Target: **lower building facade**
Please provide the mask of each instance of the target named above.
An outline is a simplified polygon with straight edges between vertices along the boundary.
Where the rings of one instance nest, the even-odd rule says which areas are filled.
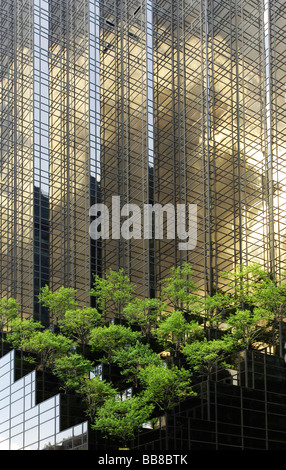
[[[71,420],[75,422],[76,418],[71,413],[71,407],[67,406],[65,397],[53,386],[53,392],[48,382],[39,381],[36,370],[23,374],[22,366],[23,362],[14,349],[1,357],[0,362],[0,446],[0,450],[29,450],[33,451],[44,450],[88,450],[88,421],[83,421],[78,400],[75,414],[81,417],[76,419],[80,422],[73,426],[68,426]]]
[[[79,396],[61,394],[56,381],[48,373],[44,380],[40,371],[30,370],[18,351],[12,350],[4,354],[0,360],[0,450],[77,450],[96,451],[98,456],[113,456],[136,455],[139,460],[141,455],[157,455],[161,451],[180,452],[190,456],[189,451],[268,450],[277,451],[286,450],[286,364],[283,358],[270,355],[263,351],[244,350],[238,354],[234,362],[236,369],[219,368],[206,380],[198,381],[193,388],[197,395],[183,401],[174,409],[158,418],[155,424],[146,423],[135,438],[129,444],[128,449],[123,449],[115,440],[103,438],[91,428]]]

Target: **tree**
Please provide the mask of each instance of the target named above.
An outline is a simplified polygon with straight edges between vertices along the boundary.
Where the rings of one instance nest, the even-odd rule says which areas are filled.
[[[104,354],[100,360],[109,364],[111,363],[112,358],[115,351],[127,345],[134,344],[141,333],[132,331],[131,327],[126,327],[122,325],[110,324],[112,325],[95,328],[91,331],[89,344],[90,344],[92,350],[98,352],[103,352]]]
[[[59,358],[64,356],[71,352],[73,347],[75,346],[74,342],[70,339],[60,334],[55,334],[48,330],[41,332],[36,332],[28,338],[22,342],[22,348],[28,351],[35,353],[39,355],[41,364],[43,368],[52,367],[56,358]]]
[[[280,349],[282,351],[282,335],[283,321],[285,317],[286,297],[286,287],[285,280],[279,279],[274,280],[268,277],[263,283],[259,283],[253,296],[256,304],[257,308],[262,309],[267,312],[272,313],[272,317],[270,314],[269,319],[271,323],[272,335],[273,336],[271,340],[273,344],[277,344],[277,340],[279,337]]]
[[[86,404],[87,408],[86,413],[89,419],[93,422],[96,414],[101,407],[103,407],[106,401],[115,398],[117,391],[110,383],[103,380],[98,376],[91,378],[83,378],[80,382],[79,386],[76,390],[77,393],[81,394],[83,402]]]
[[[192,389],[191,380],[191,373],[183,368],[179,369],[176,365],[170,368],[154,365],[150,365],[140,370],[139,376],[139,380],[144,388],[144,394],[146,401],[152,403],[157,406],[159,410],[166,412],[176,406],[181,401],[190,396],[194,396],[195,394]]]
[[[170,276],[162,281],[162,299],[168,303],[173,309],[182,311],[185,314],[197,315],[201,310],[201,301],[196,293],[198,289],[192,278],[193,276],[193,270],[189,263],[185,263],[181,266],[177,267],[172,267],[170,270]]]
[[[207,315],[207,319],[212,326],[216,322],[222,321],[228,325],[238,341],[242,342],[247,348],[254,342],[259,340],[259,338],[270,336],[270,325],[272,328],[275,337],[275,330],[284,316],[286,296],[286,291],[284,283],[279,279],[276,280],[257,263],[252,263],[247,266],[240,265],[232,272],[224,272],[221,274],[222,278],[227,280],[226,289],[228,293],[217,293],[212,297],[206,299]],[[274,338],[273,343],[277,340]]]
[[[80,309],[78,308],[66,311],[63,318],[60,322],[60,327],[62,332],[68,335],[80,343],[84,345],[88,344],[90,338],[90,334],[91,330],[102,323],[102,317],[96,308],[84,307]]]
[[[96,430],[101,432],[104,437],[107,438],[116,439],[121,446],[126,447],[130,440],[134,439],[135,435],[142,427],[144,423],[148,421],[154,408],[152,404],[146,402],[142,396],[133,396],[132,398],[122,401],[117,401],[113,399],[106,401],[103,406],[99,409],[94,423],[91,427]]]
[[[138,325],[141,330],[142,336],[150,337],[152,329],[156,326],[158,319],[162,314],[162,309],[164,308],[164,304],[158,299],[153,298],[149,299],[140,299],[136,298],[128,303],[123,310],[123,317],[127,320],[130,325]]]
[[[94,366],[92,362],[81,355],[81,354],[74,353],[67,356],[60,357],[55,359],[52,372],[62,381],[61,389],[62,389],[66,392],[73,389],[77,390],[80,388],[81,384],[85,377],[89,377],[89,373],[93,370]]]
[[[230,307],[241,309],[247,308],[249,309],[256,305],[258,291],[267,284],[272,282],[267,272],[257,263],[252,263],[246,266],[242,265],[237,266],[235,270],[231,272],[222,272],[221,277],[227,280],[227,289],[232,293],[228,298]]]
[[[138,377],[141,369],[151,364],[159,366],[162,362],[158,355],[150,348],[149,344],[143,344],[137,341],[135,345],[130,345],[125,348],[121,348],[116,351],[115,352],[112,357],[113,362],[118,365],[122,369],[121,374],[127,377],[127,382],[131,382],[136,386],[138,386]]]
[[[10,298],[8,299],[4,297],[0,299],[0,325],[1,331],[7,330],[9,329],[9,325],[11,321],[18,317],[20,309],[20,305],[19,304],[14,298]]]
[[[268,325],[270,320],[272,320],[274,316],[272,312],[264,308],[257,307],[252,310],[246,309],[242,310],[238,308],[235,313],[229,316],[227,320],[227,323],[231,330],[233,338],[236,338],[236,341],[240,341],[241,347],[245,347],[248,349],[253,343],[258,341],[264,333],[266,328]]]
[[[163,343],[166,348],[174,352],[176,358],[181,349],[185,342],[191,335],[195,336],[201,333],[201,328],[197,321],[187,322],[185,319],[181,311],[176,310],[171,313],[171,315],[159,323],[156,331],[156,335],[159,340]]]
[[[121,318],[122,312],[125,305],[130,302],[134,294],[134,290],[135,286],[131,283],[130,279],[124,273],[123,267],[117,272],[111,269],[104,279],[97,275],[94,275],[94,283],[90,293],[91,295],[96,297],[97,306],[105,317],[113,316],[116,318]]]
[[[26,342],[32,337],[35,333],[44,328],[44,326],[39,322],[35,321],[32,319],[22,319],[17,317],[10,320],[9,326],[9,330],[6,336],[6,341],[11,344],[14,349],[25,349]]]
[[[64,315],[67,310],[71,310],[77,308],[76,294],[76,290],[72,288],[61,287],[53,293],[47,285],[41,289],[41,292],[38,297],[39,301],[43,306],[47,308],[49,312],[49,316],[51,324],[55,325],[59,325],[60,321],[64,318]]]
[[[235,342],[230,335],[223,339],[217,340],[208,340],[205,338],[201,341],[195,341],[188,344],[183,347],[182,352],[186,356],[186,360],[190,368],[196,372],[203,374],[211,374],[219,362],[224,366],[227,365],[223,361],[230,353],[234,351],[235,347]]]
[[[211,328],[215,328],[219,327],[224,320],[225,316],[230,313],[230,312],[233,307],[232,302],[232,298],[231,294],[227,293],[218,292],[211,296],[207,295],[205,302],[205,316],[206,326]]]

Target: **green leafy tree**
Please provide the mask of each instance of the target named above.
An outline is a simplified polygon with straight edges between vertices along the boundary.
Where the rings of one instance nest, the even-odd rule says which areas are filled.
[[[187,314],[197,315],[201,313],[202,305],[201,300],[197,294],[198,288],[193,280],[193,270],[189,263],[185,263],[181,266],[177,267],[172,267],[170,270],[170,276],[162,280],[162,299],[175,310],[179,310]]]
[[[134,386],[138,386],[138,377],[141,369],[151,364],[158,366],[162,364],[162,361],[158,355],[150,348],[149,344],[143,344],[138,342],[134,345],[132,345],[125,348],[121,348],[116,351],[115,352],[112,357],[113,362],[119,366],[122,369],[121,374],[127,377],[127,382],[131,382]]]
[[[60,322],[64,317],[65,312],[68,310],[76,309],[77,305],[76,296],[76,290],[72,288],[61,287],[56,291],[54,292],[50,290],[49,286],[45,285],[41,290],[41,292],[38,297],[39,301],[42,305],[48,309],[49,315],[50,323],[54,325],[59,325]]]
[[[284,279],[277,279],[275,280],[268,277],[267,279],[257,285],[254,295],[253,295],[256,306],[263,312],[263,317],[268,311],[269,316],[269,320],[271,324],[272,338],[268,339],[275,345],[279,341],[281,351],[282,349],[282,339],[281,330],[283,327],[285,317],[286,305],[286,284]]]
[[[99,409],[94,423],[91,428],[101,432],[104,437],[110,439],[117,440],[118,444],[124,447],[127,447],[129,443],[141,429],[144,423],[148,421],[152,413],[154,406],[151,404],[146,402],[142,396],[133,396],[132,398],[123,401],[107,400],[103,406]]]
[[[123,310],[123,317],[127,320],[130,325],[138,325],[141,330],[142,336],[145,336],[149,339],[152,331],[155,327],[159,318],[161,317],[164,304],[158,299],[153,298],[149,299],[140,299],[136,298],[128,303]]]
[[[6,336],[6,341],[11,344],[13,348],[21,350],[25,349],[26,342],[32,337],[35,333],[44,328],[42,324],[32,319],[22,319],[17,317],[10,320],[9,325],[9,330]]]
[[[212,328],[216,328],[220,326],[224,321],[225,317],[230,313],[233,308],[233,302],[231,294],[227,293],[218,292],[211,296],[207,295],[205,302],[205,316],[206,326]]]
[[[78,390],[81,386],[82,382],[85,377],[89,377],[89,373],[93,370],[94,367],[93,362],[83,357],[81,354],[74,353],[69,355],[58,358],[55,359],[52,372],[61,380],[62,384],[60,388],[66,392],[69,390]]]
[[[259,341],[264,334],[266,329],[270,322],[273,318],[273,312],[263,308],[256,307],[252,310],[246,309],[243,310],[237,309],[235,313],[229,316],[227,320],[227,323],[231,330],[233,336],[243,347],[250,348],[255,342]]]
[[[9,325],[11,321],[18,317],[20,310],[20,306],[18,302],[13,298],[8,298],[8,299],[4,297],[0,299],[0,325],[1,331],[8,330],[9,330]]]
[[[208,340],[205,338],[200,341],[195,341],[185,345],[182,351],[190,368],[196,372],[207,375],[213,372],[218,364],[224,367],[227,365],[225,361],[228,356],[235,350],[236,346],[235,340],[230,336],[228,336],[223,339],[213,340]]]
[[[84,345],[88,344],[90,337],[90,333],[92,329],[98,326],[102,323],[102,317],[96,308],[87,307],[83,307],[65,311],[63,319],[60,322],[60,327],[62,332],[67,335]]]
[[[59,358],[64,356],[71,352],[75,344],[72,340],[60,334],[55,334],[48,330],[44,330],[43,332],[36,332],[28,338],[22,342],[22,347],[26,350],[39,355],[40,361],[43,368],[52,367],[56,358]]]
[[[234,271],[221,273],[221,277],[227,281],[226,289],[231,292],[231,296],[228,297],[230,307],[241,309],[246,308],[250,309],[251,307],[256,306],[258,292],[260,288],[271,282],[272,282],[267,272],[257,263],[252,263],[246,266],[240,264]]]
[[[191,373],[183,368],[179,369],[176,365],[170,368],[154,365],[150,365],[140,370],[139,380],[144,388],[144,395],[147,402],[153,403],[161,411],[166,412],[176,406],[180,402],[190,396],[194,396],[195,394],[192,389],[191,377]]]
[[[140,334],[139,332],[134,332],[130,327],[126,327],[122,325],[110,324],[112,325],[95,328],[91,331],[89,344],[90,344],[92,350],[97,352],[104,353],[100,360],[109,364],[112,362],[113,355],[118,349],[131,344],[135,343]]]
[[[97,275],[94,276],[94,283],[90,293],[91,295],[96,297],[97,306],[102,313],[106,318],[110,317],[121,318],[124,306],[133,298],[135,286],[131,282],[129,278],[124,273],[123,267],[118,272],[111,269],[104,279]]]
[[[80,384],[76,390],[77,393],[81,394],[82,399],[86,406],[86,413],[89,419],[93,422],[96,414],[104,405],[106,401],[112,399],[114,400],[117,393],[117,389],[112,386],[111,383],[101,379],[99,376],[96,376],[92,378],[82,378]]]
[[[277,343],[277,337],[279,329],[280,323],[284,316],[286,302],[286,290],[284,282],[279,279],[274,279],[257,263],[252,263],[247,266],[241,265],[231,272],[223,272],[221,277],[227,281],[225,289],[228,292],[215,294],[212,298],[208,297],[206,300],[207,319],[210,325],[217,325],[221,322],[228,324],[240,342],[249,348],[253,342],[258,341],[263,337],[268,338],[267,341],[271,341],[270,332],[272,329],[273,344]]]
[[[182,312],[176,310],[171,313],[171,315],[159,323],[156,331],[156,335],[162,343],[166,349],[174,353],[175,357],[176,357],[185,343],[191,336],[195,337],[195,336],[200,334],[202,330],[197,321],[193,321],[189,322],[186,321]]]

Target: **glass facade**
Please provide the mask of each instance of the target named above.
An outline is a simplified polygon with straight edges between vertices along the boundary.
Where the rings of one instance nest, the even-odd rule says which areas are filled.
[[[47,315],[33,302],[41,287],[47,282],[53,290],[63,285],[76,288],[82,305],[91,302],[88,294],[92,281],[92,274],[123,267],[137,287],[139,296],[155,296],[159,288],[159,281],[174,264],[189,261],[195,271],[195,280],[203,292],[211,292],[220,286],[219,272],[255,260],[274,273],[280,273],[285,261],[286,163],[285,106],[285,3],[281,0],[28,0],[7,0],[1,4],[1,166],[1,295],[15,296],[23,306],[23,311],[45,320]],[[178,250],[178,239],[157,239],[140,236],[123,239],[118,232],[112,237],[95,240],[90,237],[89,226],[95,215],[89,212],[94,203],[104,203],[111,209],[113,196],[120,197],[120,205],[133,204],[142,208],[144,204],[197,204],[197,245],[191,250]]]
[[[165,450],[185,450],[198,451],[219,450],[223,451],[232,450],[285,450],[286,440],[286,423],[285,419],[286,405],[285,383],[286,377],[286,369],[285,360],[260,351],[244,351],[235,359],[235,369],[217,369],[209,379],[194,386],[194,390],[198,393],[197,397],[189,398],[166,417],[162,417],[158,422],[153,430],[144,430],[134,443],[134,449],[152,452],[158,449]]]
[[[61,396],[58,394],[38,404],[36,402],[36,370],[15,381],[15,351],[11,351],[0,359],[0,450],[87,450],[87,421],[64,430],[60,429],[61,405]]]

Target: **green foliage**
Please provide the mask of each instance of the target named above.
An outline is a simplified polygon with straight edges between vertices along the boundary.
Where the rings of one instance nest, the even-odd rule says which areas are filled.
[[[20,306],[18,302],[13,298],[1,298],[0,301],[0,327],[1,331],[9,329],[9,325],[11,321],[18,317],[20,310]]]
[[[6,336],[6,341],[11,344],[14,349],[24,349],[27,342],[35,333],[44,328],[42,324],[31,319],[23,319],[16,317],[11,320],[9,324],[9,330]]]
[[[89,360],[84,358],[81,354],[74,353],[67,356],[60,357],[55,359],[53,367],[53,372],[62,382],[61,388],[67,392],[68,390],[79,389],[85,377],[89,377],[89,373],[93,370],[94,366],[93,362]]]
[[[68,338],[63,335],[57,334],[57,335],[48,330],[42,332],[38,331],[33,334],[28,338],[22,341],[21,347],[27,351],[38,354],[39,355],[41,364],[43,368],[52,367],[53,364],[56,358],[59,358],[64,356],[70,352],[74,346],[74,342]]]
[[[200,299],[196,293],[198,289],[192,278],[193,276],[193,272],[192,268],[188,263],[184,263],[182,266],[176,267],[172,267],[170,270],[170,276],[162,281],[162,299],[169,305],[176,310],[180,310],[189,314],[197,314],[201,308],[201,303]]]
[[[141,328],[142,335],[146,336],[150,336],[152,329],[154,329],[156,325],[158,320],[161,316],[164,305],[159,299],[140,299],[136,298],[128,303],[123,310],[123,317],[127,320],[130,325],[137,325]]]
[[[90,293],[91,295],[96,297],[97,306],[105,317],[111,317],[120,318],[124,307],[129,302],[130,302],[134,294],[134,290],[135,286],[131,283],[130,279],[124,273],[123,267],[117,272],[111,269],[104,279],[97,275],[94,276],[94,283]]]
[[[207,295],[205,302],[205,320],[208,327],[215,328],[220,326],[223,322],[225,318],[233,309],[233,304],[232,295],[228,293],[217,292],[217,293],[211,296]]]
[[[130,327],[126,327],[122,325],[110,324],[112,325],[95,328],[91,331],[89,343],[93,351],[99,352],[104,354],[100,360],[109,364],[111,363],[114,352],[120,348],[135,343],[140,334],[140,333],[133,331]]]
[[[187,322],[181,312],[177,310],[174,310],[169,317],[159,322],[156,332],[156,337],[160,340],[167,350],[173,351],[176,357],[185,343],[185,342],[202,331],[197,321]]]
[[[123,446],[127,446],[129,441],[135,437],[136,433],[150,417],[154,408],[152,404],[146,402],[142,396],[135,396],[124,401],[109,400],[99,409],[94,423],[92,426],[93,429],[98,430],[107,438],[111,438],[118,441],[119,444]]]
[[[139,380],[144,388],[144,394],[146,401],[152,403],[157,406],[159,410],[166,412],[176,406],[182,400],[195,395],[192,389],[191,380],[191,372],[182,368],[180,369],[176,366],[169,368],[162,366],[150,365],[140,370],[139,376]]]
[[[95,308],[88,307],[84,307],[65,311],[63,319],[60,322],[60,328],[63,333],[68,335],[82,344],[88,344],[90,338],[90,334],[91,330],[102,323],[102,317],[100,313]]]
[[[257,299],[257,295],[260,289],[272,282],[267,272],[257,263],[252,263],[247,266],[239,265],[234,271],[221,273],[221,277],[227,280],[227,288],[231,293],[229,300],[230,306],[237,308],[249,308],[252,306],[256,305]]]
[[[97,412],[103,407],[106,401],[112,399],[113,401],[117,393],[117,391],[110,383],[100,379],[98,376],[91,378],[82,378],[76,392],[81,394],[83,402],[86,404],[87,409],[86,413],[90,420],[93,421]]]
[[[50,324],[58,325],[63,318],[66,311],[77,308],[76,294],[76,290],[72,288],[61,287],[53,293],[47,285],[41,289],[41,292],[38,297],[39,301],[42,305],[48,309],[50,318]]]
[[[235,350],[235,343],[231,336],[228,336],[224,338],[219,340],[208,340],[205,338],[201,341],[195,341],[189,344],[185,345],[182,351],[186,358],[188,364],[193,371],[203,374],[205,373],[208,374],[212,372],[217,364],[223,365],[223,362],[228,355]]]
[[[286,295],[285,282],[279,279],[274,280],[258,263],[252,263],[247,266],[241,265],[236,268],[233,272],[224,272],[220,275],[227,281],[225,292],[218,293],[211,297],[208,296],[205,303],[206,311],[206,318],[210,326],[217,326],[224,323],[240,346],[248,348],[253,346],[254,343],[261,342],[266,335],[270,336],[270,329],[273,329],[273,342],[277,341],[278,333],[277,328],[280,322],[284,317],[286,301]]]
[[[162,364],[162,361],[159,357],[151,348],[149,344],[143,344],[139,342],[137,342],[134,347],[133,345],[125,348],[121,348],[114,352],[112,358],[113,363],[118,365],[121,369],[121,374],[127,377],[127,383],[132,382],[136,387],[138,384],[138,377],[141,369],[149,365],[156,365],[158,366]]]
[[[255,308],[252,310],[247,309],[243,310],[237,309],[235,313],[229,316],[227,320],[227,323],[231,330],[233,336],[236,340],[241,342],[241,347],[246,347],[247,349],[255,342],[259,340],[266,328],[270,320],[273,319],[273,313],[263,308]]]

